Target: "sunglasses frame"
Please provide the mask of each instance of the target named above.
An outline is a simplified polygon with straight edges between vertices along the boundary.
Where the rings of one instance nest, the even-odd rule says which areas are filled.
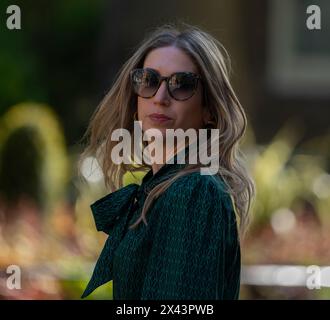
[[[196,93],[198,85],[198,81],[202,79],[200,76],[192,72],[176,72],[166,77],[165,76],[161,76],[159,72],[151,68],[137,68],[130,71],[130,77],[132,84],[133,82],[133,75],[136,71],[147,70],[148,70],[157,75],[159,81],[154,93],[150,96],[146,97],[140,95],[134,90],[135,93],[140,97],[148,99],[154,97],[158,91],[160,87],[163,80],[167,81],[166,82],[167,91],[171,97],[175,100],[180,101],[184,101],[189,99]],[[182,99],[178,99],[174,97],[170,89],[169,85],[169,81],[175,74],[184,74],[193,76],[194,80],[196,81],[194,89],[189,97]]]

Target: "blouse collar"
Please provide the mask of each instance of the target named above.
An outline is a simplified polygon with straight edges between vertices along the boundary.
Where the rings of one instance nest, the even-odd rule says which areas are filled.
[[[143,177],[141,185],[134,183],[129,184],[103,197],[92,204],[91,208],[94,218],[96,224],[97,230],[102,231],[109,234],[116,221],[122,216],[131,211],[133,205],[140,207],[142,207],[146,198],[151,190],[157,185],[175,175],[179,171],[185,167],[187,163],[177,163],[180,155],[185,160],[185,156],[189,150],[189,146],[187,146],[170,158],[154,175],[152,169]]]

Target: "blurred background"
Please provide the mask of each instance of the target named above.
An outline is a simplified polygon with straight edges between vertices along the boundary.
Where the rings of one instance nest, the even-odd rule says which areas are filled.
[[[247,236],[242,243],[242,276],[241,299],[330,299],[330,145],[330,2],[326,0],[253,0],[157,1],[81,0],[19,1],[2,0],[0,6],[0,299],[79,299],[91,275],[93,268],[107,235],[97,233],[89,205],[107,192],[92,159],[87,159],[82,169],[89,183],[82,183],[78,176],[77,160],[82,149],[81,140],[91,115],[111,85],[117,72],[149,30],[163,23],[181,21],[199,26],[214,35],[228,49],[232,62],[232,83],[247,114],[249,125],[242,147],[257,188],[256,200],[252,209],[252,223]],[[6,27],[7,7],[14,4],[21,8],[21,30],[10,30]],[[321,29],[310,30],[306,27],[307,7],[313,4],[321,8]],[[21,273],[20,289],[8,289],[8,279],[12,273],[11,265],[19,265]],[[96,290],[88,299],[112,299],[112,281]],[[321,287],[312,289],[306,285],[313,275],[319,276]],[[314,264],[321,273],[316,274],[308,268]],[[125,176],[125,183],[132,183],[132,177]],[[87,175],[91,168],[95,169],[93,175]]]

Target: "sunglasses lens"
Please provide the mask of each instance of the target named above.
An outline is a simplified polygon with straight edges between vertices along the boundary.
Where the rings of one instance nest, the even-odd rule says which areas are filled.
[[[137,69],[133,71],[132,76],[132,82],[135,93],[140,96],[146,98],[152,97],[156,91],[158,87],[159,81],[159,79],[156,73],[152,72],[151,70],[141,69]]]
[[[169,80],[169,89],[173,97],[178,100],[185,100],[190,98],[194,93],[196,89],[197,81],[197,80],[196,76],[190,73],[175,73]]]
[[[172,75],[168,80],[168,87],[170,95],[175,99],[180,101],[189,99],[192,95],[193,96],[196,90],[198,82],[198,77],[194,73],[188,72],[177,72]],[[135,93],[141,97],[146,98],[150,98],[155,95],[159,87],[160,82],[162,78],[160,76],[157,72],[150,69],[136,69],[131,72],[131,77],[133,88]]]

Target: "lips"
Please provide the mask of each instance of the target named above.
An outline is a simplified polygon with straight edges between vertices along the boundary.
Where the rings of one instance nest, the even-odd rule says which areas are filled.
[[[171,118],[163,114],[154,113],[148,116],[153,120],[155,120],[162,121],[171,120]]]

